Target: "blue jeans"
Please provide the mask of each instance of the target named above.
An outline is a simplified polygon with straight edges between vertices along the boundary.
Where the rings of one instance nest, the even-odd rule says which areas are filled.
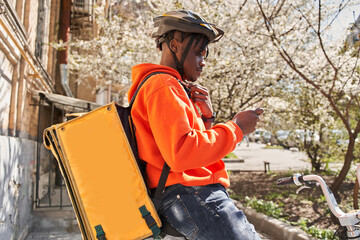
[[[252,224],[249,223],[242,211],[238,209],[230,198],[225,188],[220,184],[214,184],[205,186],[193,187],[189,187],[177,184],[167,188],[163,195],[161,205],[158,211],[161,219],[170,223],[174,228],[188,239],[220,240],[260,240]]]

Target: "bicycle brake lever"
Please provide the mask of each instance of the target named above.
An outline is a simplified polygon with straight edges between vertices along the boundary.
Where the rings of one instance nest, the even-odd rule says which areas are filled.
[[[300,194],[298,193],[304,189],[308,189],[306,188],[310,189],[312,187],[306,186],[301,186],[301,187],[297,189],[296,194]]]
[[[309,189],[320,185],[320,184],[316,182],[317,183],[311,182],[309,182],[305,181],[304,184],[306,184],[297,189],[296,194],[300,194],[298,193],[304,189]]]
[[[307,182],[304,182],[306,186],[311,188],[316,187],[318,187],[320,184],[317,182],[311,182],[305,181]]]

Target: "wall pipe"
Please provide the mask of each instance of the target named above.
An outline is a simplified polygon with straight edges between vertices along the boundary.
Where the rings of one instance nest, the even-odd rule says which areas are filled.
[[[62,0],[61,2],[60,19],[60,27],[59,32],[60,38],[64,43],[69,42],[70,38],[70,32],[71,10],[71,0]],[[68,69],[67,65],[68,61],[68,47],[67,45],[65,50],[59,51],[60,75],[61,79],[61,83],[65,91],[66,95],[70,97],[74,97],[71,90],[69,86],[68,73]]]
[[[23,28],[18,18],[13,9],[7,0],[0,0],[0,15],[3,14],[8,21],[12,26],[13,30],[17,36],[17,40],[13,35],[1,17],[0,20],[0,24],[4,29],[7,34],[11,39],[20,52],[21,54],[34,72],[33,77],[40,79],[40,80],[48,92],[56,92],[51,82],[50,76],[47,73],[38,59],[34,55],[31,51],[29,46],[26,40],[28,38],[26,33]],[[32,63],[26,53],[27,52],[30,56]],[[18,40],[23,44],[21,47]],[[9,10],[11,17],[7,14]],[[38,68],[36,70],[35,66]]]

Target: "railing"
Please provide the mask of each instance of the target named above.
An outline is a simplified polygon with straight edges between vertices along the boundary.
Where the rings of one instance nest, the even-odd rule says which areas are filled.
[[[43,143],[42,135],[44,128],[64,121],[66,113],[83,112],[87,112],[94,109],[99,106],[93,103],[59,95],[40,92],[38,93],[39,101],[38,105],[39,109],[38,116],[38,129],[36,169],[36,177],[34,193],[34,204],[35,208],[61,208],[71,206],[70,200],[66,191],[66,187],[56,160],[53,156],[50,151],[44,148]]]
[[[92,38],[94,35],[94,19],[95,19],[93,6],[94,8],[94,0],[73,0],[71,10],[71,21],[70,30],[74,38],[88,39]]]

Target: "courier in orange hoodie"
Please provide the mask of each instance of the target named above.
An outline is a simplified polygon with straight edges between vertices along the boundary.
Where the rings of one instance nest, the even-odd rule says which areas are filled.
[[[230,121],[212,126],[215,118],[207,88],[194,83],[200,76],[205,65],[204,60],[208,53],[208,44],[219,40],[223,36],[223,31],[205,20],[199,15],[191,11],[169,11],[153,20],[157,31],[152,35],[156,40],[157,47],[162,51],[160,65],[147,63],[134,66],[132,70],[132,79],[133,83],[128,93],[129,100],[133,96],[139,85],[149,74],[156,73],[150,76],[140,89],[134,102],[131,113],[136,132],[136,136],[140,160],[146,161],[146,180],[149,188],[156,188],[165,162],[171,168],[159,208],[159,214],[164,225],[176,230],[181,235],[188,239],[222,240],[227,239],[235,240],[260,239],[253,227],[246,219],[242,211],[236,208],[225,188],[230,185],[224,163],[221,159],[226,155],[234,150],[236,144],[242,140],[243,136],[253,132],[263,110],[257,109],[240,112]]]

